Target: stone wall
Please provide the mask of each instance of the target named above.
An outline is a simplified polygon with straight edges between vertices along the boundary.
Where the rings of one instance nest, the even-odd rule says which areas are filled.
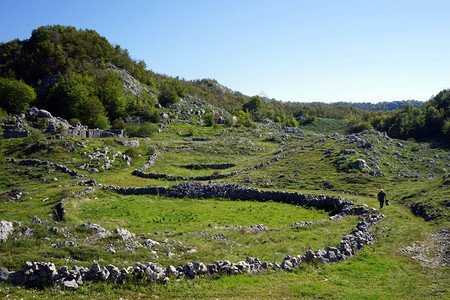
[[[346,213],[352,213],[352,201],[340,197],[320,195],[306,195],[295,192],[275,191],[269,191],[232,184],[209,183],[197,182],[185,182],[172,186],[172,188],[160,187],[127,187],[104,186],[103,188],[107,190],[111,190],[124,195],[141,194],[149,194],[183,198],[185,197],[194,198],[221,198],[235,200],[273,201],[298,205],[312,206],[332,212],[335,214]]]
[[[277,155],[269,161],[261,163],[252,167],[246,168],[228,173],[222,174],[215,174],[200,176],[185,177],[177,175],[172,175],[161,173],[147,173],[143,171],[153,165],[154,159],[150,158],[148,162],[140,168],[133,171],[133,175],[144,178],[157,179],[163,179],[175,181],[181,180],[186,181],[193,180],[197,181],[197,180],[201,181],[221,179],[245,173],[249,171],[253,171],[272,164],[279,161],[296,152],[306,150],[326,141],[328,139],[324,138],[309,145],[304,146],[298,149],[294,149],[286,152],[282,154]],[[153,163],[149,164],[150,160]],[[160,153],[157,154],[160,155]]]
[[[57,269],[52,262],[26,262],[25,269],[11,272],[4,268],[0,268],[0,280],[19,286],[31,288],[41,288],[50,287],[56,284],[67,290],[76,290],[87,281],[104,281],[122,284],[129,282],[140,282],[165,283],[182,278],[193,279],[200,276],[227,275],[235,275],[245,273],[256,274],[268,269],[279,269],[290,271],[306,262],[317,261],[321,263],[330,263],[344,260],[352,256],[366,245],[373,243],[374,237],[370,232],[370,228],[385,216],[363,208],[364,214],[360,216],[365,219],[358,223],[352,234],[343,237],[338,247],[329,247],[315,251],[309,250],[304,254],[300,254],[296,256],[286,256],[282,262],[269,262],[254,258],[248,257],[244,260],[234,263],[224,260],[219,260],[212,264],[205,264],[201,262],[189,262],[182,266],[177,267],[170,265],[165,268],[156,263],[150,262],[143,264],[139,263],[120,270],[113,265],[107,265],[102,268],[98,263],[94,263],[91,268],[80,267],[74,266],[70,271],[66,265]]]
[[[182,167],[182,168],[198,170],[205,169],[226,169],[231,168],[236,166],[236,164],[230,163],[222,163],[220,164],[196,164],[180,165],[177,167]]]
[[[29,125],[26,121],[30,121],[30,125],[40,119],[45,119],[47,127],[43,132],[50,134],[69,134],[78,136],[84,138],[93,138],[116,137],[126,137],[126,133],[124,129],[114,130],[92,129],[88,129],[88,127],[79,123],[72,125],[66,120],[59,117],[53,117],[50,112],[42,109],[31,108],[27,110],[26,115],[17,115],[7,120],[5,124],[2,125],[4,131],[3,136],[5,138],[12,138],[25,137],[29,135],[29,131],[25,130],[25,127]]]
[[[38,159],[31,159],[17,160],[13,158],[7,158],[6,161],[14,164],[27,166],[32,165],[48,165],[52,168],[56,170],[67,174],[74,177],[81,178],[85,176],[80,174],[77,171],[68,169],[67,167],[48,161],[42,161]]]

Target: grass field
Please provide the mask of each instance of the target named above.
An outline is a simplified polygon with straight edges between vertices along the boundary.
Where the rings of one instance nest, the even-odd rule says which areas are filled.
[[[372,230],[376,237],[376,241],[348,260],[331,264],[306,264],[292,272],[268,270],[258,275],[221,276],[172,281],[168,284],[130,283],[123,285],[104,283],[86,283],[76,291],[67,291],[61,296],[58,288],[39,291],[23,289],[0,282],[0,298],[32,298],[109,299],[182,298],[253,299],[294,298],[349,299],[445,299],[449,297],[449,261],[442,261],[433,233],[449,228],[448,206],[448,151],[410,142],[393,140],[373,133],[360,136],[357,141],[340,135],[334,135],[313,144],[326,136],[317,132],[332,134],[333,121],[315,120],[317,128],[303,127],[303,134],[285,134],[274,129],[247,130],[223,127],[201,127],[175,123],[149,140],[140,140],[140,148],[132,149],[119,145],[112,139],[82,139],[66,136],[61,139],[40,135],[20,139],[0,140],[0,193],[19,188],[23,194],[19,200],[11,201],[9,197],[0,197],[0,220],[17,221],[23,223],[0,247],[0,266],[13,270],[22,269],[26,261],[52,261],[58,266],[91,266],[95,260],[102,265],[110,263],[120,268],[148,261],[177,266],[193,261],[201,261],[207,264],[220,260],[241,261],[248,256],[270,261],[280,261],[287,255],[304,254],[306,250],[338,245],[343,236],[350,233],[358,221],[357,215],[304,227],[290,227],[295,222],[328,219],[329,214],[320,210],[273,202],[233,201],[222,199],[181,199],[152,195],[120,195],[95,186],[95,192],[72,199],[72,194],[86,189],[79,182],[91,178],[104,185],[131,186],[171,186],[181,181],[154,180],[132,176],[132,171],[145,163],[155,149],[162,153],[154,165],[145,171],[190,177],[212,174],[218,170],[208,169],[194,170],[181,167],[186,164],[235,163],[235,167],[218,172],[227,173],[252,167],[291,150],[296,150],[279,161],[266,166],[218,181],[274,190],[298,191],[302,193],[336,195],[353,200],[356,204],[378,208],[376,194],[381,187],[387,192],[391,205],[381,210],[387,216]],[[87,222],[95,223],[112,232],[117,228],[124,228],[135,234],[135,240],[141,243],[148,239],[158,242],[154,247],[139,247],[131,251],[117,232],[94,242],[90,238],[95,232],[79,226]],[[6,158],[37,158],[61,164],[82,174],[85,178],[73,178],[48,166],[21,166],[6,162]],[[433,221],[427,222],[411,213],[408,206],[415,203],[428,205],[427,212],[437,216]],[[51,208],[63,198],[67,217],[63,222],[53,221]],[[401,250],[418,244],[424,251],[422,262],[410,252]],[[75,240],[77,247],[53,248],[54,243]],[[254,233],[245,226],[264,224],[269,230]],[[132,156],[132,164],[128,167],[118,152]],[[354,168],[359,160],[363,160],[369,168]],[[360,140],[371,142],[372,147],[358,147]],[[30,222],[35,215],[43,221],[40,225]],[[52,225],[60,229],[57,235],[48,231]],[[26,227],[34,231],[34,236],[24,235]],[[371,175],[370,171],[380,171],[382,176]],[[93,153],[102,153],[99,158],[91,159]],[[107,170],[102,168],[108,160],[111,165]],[[114,255],[106,250],[112,247],[116,250]],[[299,150],[306,145],[313,145],[305,150]],[[230,224],[241,228],[226,228]]]

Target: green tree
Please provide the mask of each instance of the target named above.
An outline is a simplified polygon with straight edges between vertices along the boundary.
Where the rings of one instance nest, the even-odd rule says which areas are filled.
[[[96,89],[95,93],[102,103],[107,113],[108,117],[112,120],[116,119],[125,115],[126,100],[122,89],[122,83],[114,72],[109,71],[107,72],[99,72],[96,77],[95,81],[96,85]]]
[[[163,88],[162,86],[159,96],[158,94],[158,99],[159,103],[163,106],[165,106],[169,103],[174,104],[178,102],[179,98],[179,97],[175,89],[167,85],[163,85]]]
[[[95,121],[94,123],[94,127],[97,128],[104,129],[106,130],[111,128],[111,126],[108,117],[107,117],[104,115],[99,115]]]
[[[449,142],[450,140],[450,119],[448,119],[444,121],[444,124],[442,128],[442,131],[444,135],[447,139]]]
[[[212,113],[207,113],[203,115],[202,118],[206,126],[213,126],[214,122],[214,114]]]
[[[243,111],[248,111],[251,115],[253,120],[256,121],[261,121],[265,119],[268,115],[269,111],[267,103],[265,103],[263,99],[262,99],[258,96],[254,96],[250,98],[250,100],[243,105],[242,108]]]
[[[63,78],[51,88],[48,98],[47,105],[50,111],[55,115],[68,119],[75,118],[79,119],[82,123],[91,127],[95,127],[98,119],[102,116],[106,115],[105,109],[101,101],[95,94],[94,85],[92,77],[86,75],[84,76],[75,73],[71,73],[67,77]]]
[[[14,114],[18,114],[24,112],[36,98],[36,94],[33,88],[22,82],[17,80],[4,78],[0,78],[0,107],[10,113]]]

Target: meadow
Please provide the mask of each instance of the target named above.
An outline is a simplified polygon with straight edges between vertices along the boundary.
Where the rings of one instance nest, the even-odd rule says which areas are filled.
[[[306,263],[290,272],[279,270],[267,270],[257,275],[220,276],[173,280],[165,285],[131,281],[124,285],[87,282],[77,290],[60,292],[58,287],[42,290],[28,290],[0,282],[0,297],[19,298],[98,298],[106,299],[185,298],[241,298],[402,299],[446,299],[449,295],[448,240],[443,254],[435,235],[449,228],[448,207],[448,151],[425,143],[395,140],[375,132],[367,132],[354,137],[331,133],[329,127],[332,122],[317,120],[297,133],[286,134],[282,129],[262,125],[255,129],[236,128],[219,125],[208,127],[175,123],[149,139],[139,139],[139,148],[123,147],[112,138],[83,139],[72,136],[46,136],[36,132],[29,138],[0,140],[0,220],[15,221],[15,231],[6,242],[0,243],[0,266],[12,271],[22,269],[26,261],[52,261],[57,266],[91,266],[93,262],[112,264],[120,268],[150,261],[163,265],[183,265],[194,260],[212,264],[218,260],[240,261],[249,256],[268,261],[280,261],[287,255],[303,254],[308,250],[337,246],[344,235],[351,233],[358,219],[355,215],[332,221],[328,220],[330,213],[318,209],[268,201],[264,202],[219,199],[175,198],[157,195],[122,195],[94,186],[95,191],[79,197],[71,196],[87,188],[80,183],[91,178],[101,185],[132,186],[173,186],[182,180],[150,179],[133,176],[132,171],[142,166],[155,151],[162,153],[147,172],[194,177],[250,169],[237,175],[217,180],[261,189],[340,196],[355,202],[355,206],[378,207],[376,193],[383,188],[392,204],[380,210],[386,217],[371,230],[376,236],[375,242],[347,260],[332,264]],[[22,166],[7,162],[5,158],[36,158],[61,164],[85,176],[77,179],[47,166]],[[158,243],[151,247],[135,247],[113,231],[122,227],[135,235],[134,239],[142,244],[147,238]],[[227,169],[187,169],[186,164],[234,163],[234,167]],[[80,226],[89,222],[97,224],[113,234],[99,239],[91,239],[95,232]],[[426,211],[434,217],[430,222],[412,214],[410,206],[416,203],[427,205]],[[66,216],[63,221],[55,221],[52,208],[63,199]],[[21,190],[21,199],[13,200],[5,193],[14,189]],[[282,159],[261,167],[253,168],[281,154],[287,154]],[[295,222],[325,220],[309,226],[290,226]],[[54,248],[55,243],[73,241],[77,246]],[[260,232],[252,231],[249,226],[262,224],[268,229]],[[424,252],[420,255],[404,249],[415,245]],[[121,154],[131,156],[131,166],[127,165]],[[31,222],[35,216],[43,221],[39,224]],[[49,227],[58,227],[58,233],[49,232]],[[357,166],[362,159],[368,167]],[[370,143],[371,147],[362,145],[361,141]],[[33,235],[24,234],[29,229]]]

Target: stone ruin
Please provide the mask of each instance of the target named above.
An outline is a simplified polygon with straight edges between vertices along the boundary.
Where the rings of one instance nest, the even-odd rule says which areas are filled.
[[[49,134],[69,134],[78,136],[84,138],[122,137],[126,137],[125,130],[121,129],[116,130],[114,129],[109,130],[97,129],[88,129],[88,127],[79,123],[72,125],[65,119],[58,117],[53,117],[50,112],[42,109],[32,108],[29,108],[25,114],[16,115],[3,121],[3,138],[13,138],[26,137],[30,135],[30,131],[25,128],[41,119],[45,119],[46,123],[46,127],[42,132]]]

